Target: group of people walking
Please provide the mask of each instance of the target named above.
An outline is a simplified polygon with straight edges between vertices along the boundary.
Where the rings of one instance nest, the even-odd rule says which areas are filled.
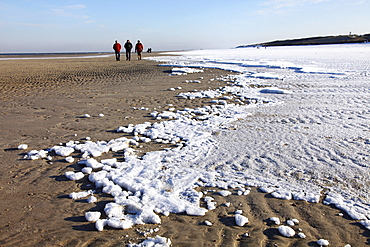
[[[126,60],[131,60],[131,51],[133,47],[133,44],[129,41],[131,40],[127,40],[124,46],[126,53]],[[121,48],[122,48],[120,43],[116,40],[114,44],[113,45],[113,50],[115,51],[116,61],[120,61],[120,54]],[[141,60],[142,54],[143,49],[144,51],[144,47],[142,43],[138,40],[135,46],[135,52],[137,53],[138,59],[139,60]]]

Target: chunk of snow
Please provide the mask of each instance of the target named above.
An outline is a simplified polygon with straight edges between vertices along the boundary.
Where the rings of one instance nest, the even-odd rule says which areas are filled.
[[[46,158],[48,153],[48,152],[44,150],[39,150],[41,151],[36,150],[32,150],[28,152],[24,157],[24,159],[37,160],[35,159]]]
[[[128,229],[132,227],[133,226],[133,222],[131,220],[116,218],[108,218],[106,222],[107,225],[113,228],[122,229]]]
[[[287,191],[279,190],[280,191],[275,191],[272,193],[271,194],[273,197],[281,199],[290,200],[292,199],[292,195],[291,192]]]
[[[370,230],[370,220],[363,220],[359,222],[363,225],[363,226],[369,230]]]
[[[86,212],[85,215],[86,220],[90,222],[94,222],[98,221],[101,215],[101,213],[96,211],[97,212],[92,212],[92,211],[90,212]]]
[[[93,203],[97,201],[97,198],[94,196],[89,197],[86,201],[88,202],[86,203]]]
[[[212,226],[212,223],[210,221],[206,220],[204,223],[206,224],[204,225],[211,226]]]
[[[19,150],[24,150],[28,148],[28,145],[26,144],[20,144],[18,147]]]
[[[76,150],[72,147],[56,146],[54,146],[54,147],[50,149],[55,152],[57,155],[62,156],[68,156]]]
[[[249,222],[248,218],[240,214],[236,214],[235,217],[235,221],[238,226],[243,226],[248,223],[249,223]]]
[[[279,233],[284,236],[287,237],[293,237],[295,234],[295,232],[291,227],[282,225],[283,226],[279,226],[278,229]]]
[[[96,221],[95,224],[95,228],[99,231],[103,231],[105,226],[107,225],[107,219],[100,219]]]
[[[204,216],[207,211],[206,209],[194,207],[190,207],[186,209],[186,213],[189,215],[198,216]]]
[[[321,246],[328,246],[329,245],[329,241],[324,239],[319,239],[317,242],[318,245]]]
[[[69,179],[72,180],[79,180],[83,178],[84,178],[85,174],[81,172],[80,172],[69,171],[65,172],[65,176]]]
[[[98,169],[103,167],[104,165],[93,158],[88,158],[90,159],[80,161],[79,164],[83,164],[88,167],[91,167],[93,169]]]
[[[271,217],[270,220],[274,222],[276,225],[280,225],[281,223],[279,218],[277,217]]]
[[[69,196],[70,198],[74,200],[89,196],[90,195],[91,195],[95,192],[91,190],[87,191],[79,192],[72,192]]]
[[[218,192],[221,196],[226,197],[224,196],[228,196],[232,194],[230,191],[224,190],[225,191],[220,191]]]
[[[170,239],[164,237],[158,236],[154,237],[156,238],[149,238],[143,241],[142,243],[138,244],[128,244],[128,247],[170,247],[172,242],[171,241]]]
[[[93,170],[93,168],[89,167],[85,167],[81,169],[81,173],[82,172],[85,174],[91,174]]]
[[[70,156],[69,156],[65,158],[65,161],[69,163],[73,163],[74,162],[74,158]]]
[[[290,226],[294,226],[294,225],[299,223],[300,222],[296,219],[290,219],[292,220],[287,220],[287,224]]]

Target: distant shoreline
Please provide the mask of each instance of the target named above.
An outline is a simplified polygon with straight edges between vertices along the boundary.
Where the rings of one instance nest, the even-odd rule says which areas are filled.
[[[240,45],[235,48],[255,47],[261,47],[274,46],[285,46],[308,45],[317,45],[336,44],[340,44],[361,43],[365,43],[370,42],[370,33],[362,35],[352,34],[347,35],[327,36],[323,36],[303,38],[296,39],[278,40],[274,41],[255,44],[249,45]]]
[[[113,52],[22,52],[18,53],[14,52],[9,53],[5,52],[4,53],[0,53],[0,56],[16,56],[14,55],[22,56],[26,56],[33,55],[31,56],[38,55],[36,56],[49,55],[79,55],[98,54],[109,54]]]
[[[89,58],[104,57],[113,56],[114,54],[110,52],[94,52],[82,53],[84,52],[79,53],[75,52],[77,53],[8,53],[0,54],[0,61],[3,60],[13,60],[26,59],[24,60],[31,59],[60,59],[79,58]]]

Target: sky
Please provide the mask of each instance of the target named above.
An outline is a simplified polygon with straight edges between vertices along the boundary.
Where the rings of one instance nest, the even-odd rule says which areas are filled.
[[[0,53],[35,52],[101,52],[112,51],[112,45],[116,39],[123,44],[129,38],[134,44],[138,39],[144,44],[145,49],[150,47],[155,51],[187,50],[192,49],[221,49],[276,40],[343,34],[365,34],[370,33],[370,0],[221,0],[144,0],[138,1],[116,0],[0,0]]]

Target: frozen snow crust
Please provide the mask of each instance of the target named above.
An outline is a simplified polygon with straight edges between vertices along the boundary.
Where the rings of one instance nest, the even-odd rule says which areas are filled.
[[[86,167],[80,171],[70,171],[65,174],[70,180],[78,180],[87,177],[95,186],[95,191],[79,192],[69,195],[73,199],[86,197],[98,193],[110,194],[115,201],[107,204],[104,211],[105,215],[92,212],[85,217],[95,222],[97,230],[101,231],[107,226],[126,229],[138,224],[161,224],[160,214],[167,216],[171,213],[185,213],[191,215],[204,215],[215,206],[210,199],[207,209],[200,207],[200,202],[204,196],[196,187],[209,186],[227,189],[255,186],[277,198],[301,200],[317,203],[322,200],[326,204],[333,204],[367,227],[370,216],[369,177],[370,113],[369,70],[370,45],[342,45],[335,46],[301,47],[282,47],[263,49],[245,48],[241,49],[181,52],[178,56],[152,58],[174,67],[176,74],[200,72],[201,68],[218,68],[241,73],[237,75],[214,79],[229,81],[228,86],[212,91],[182,93],[177,96],[191,100],[195,98],[209,98],[213,105],[194,109],[189,108],[162,112],[153,111],[151,115],[157,122],[117,127],[117,132],[133,133],[134,138],[128,139],[124,137],[112,140],[80,143],[73,141],[45,150],[32,150],[24,157],[29,159],[48,158],[51,152],[61,156],[70,156],[80,152],[79,164]],[[146,153],[142,158],[135,155],[135,147],[141,142],[152,141],[177,144],[176,148]],[[125,153],[123,163],[113,159],[98,160],[102,153],[121,151]],[[284,236],[295,235],[288,227],[281,227],[280,231]],[[249,219],[238,215],[237,223],[243,226]],[[97,199],[89,198],[92,203]]]

